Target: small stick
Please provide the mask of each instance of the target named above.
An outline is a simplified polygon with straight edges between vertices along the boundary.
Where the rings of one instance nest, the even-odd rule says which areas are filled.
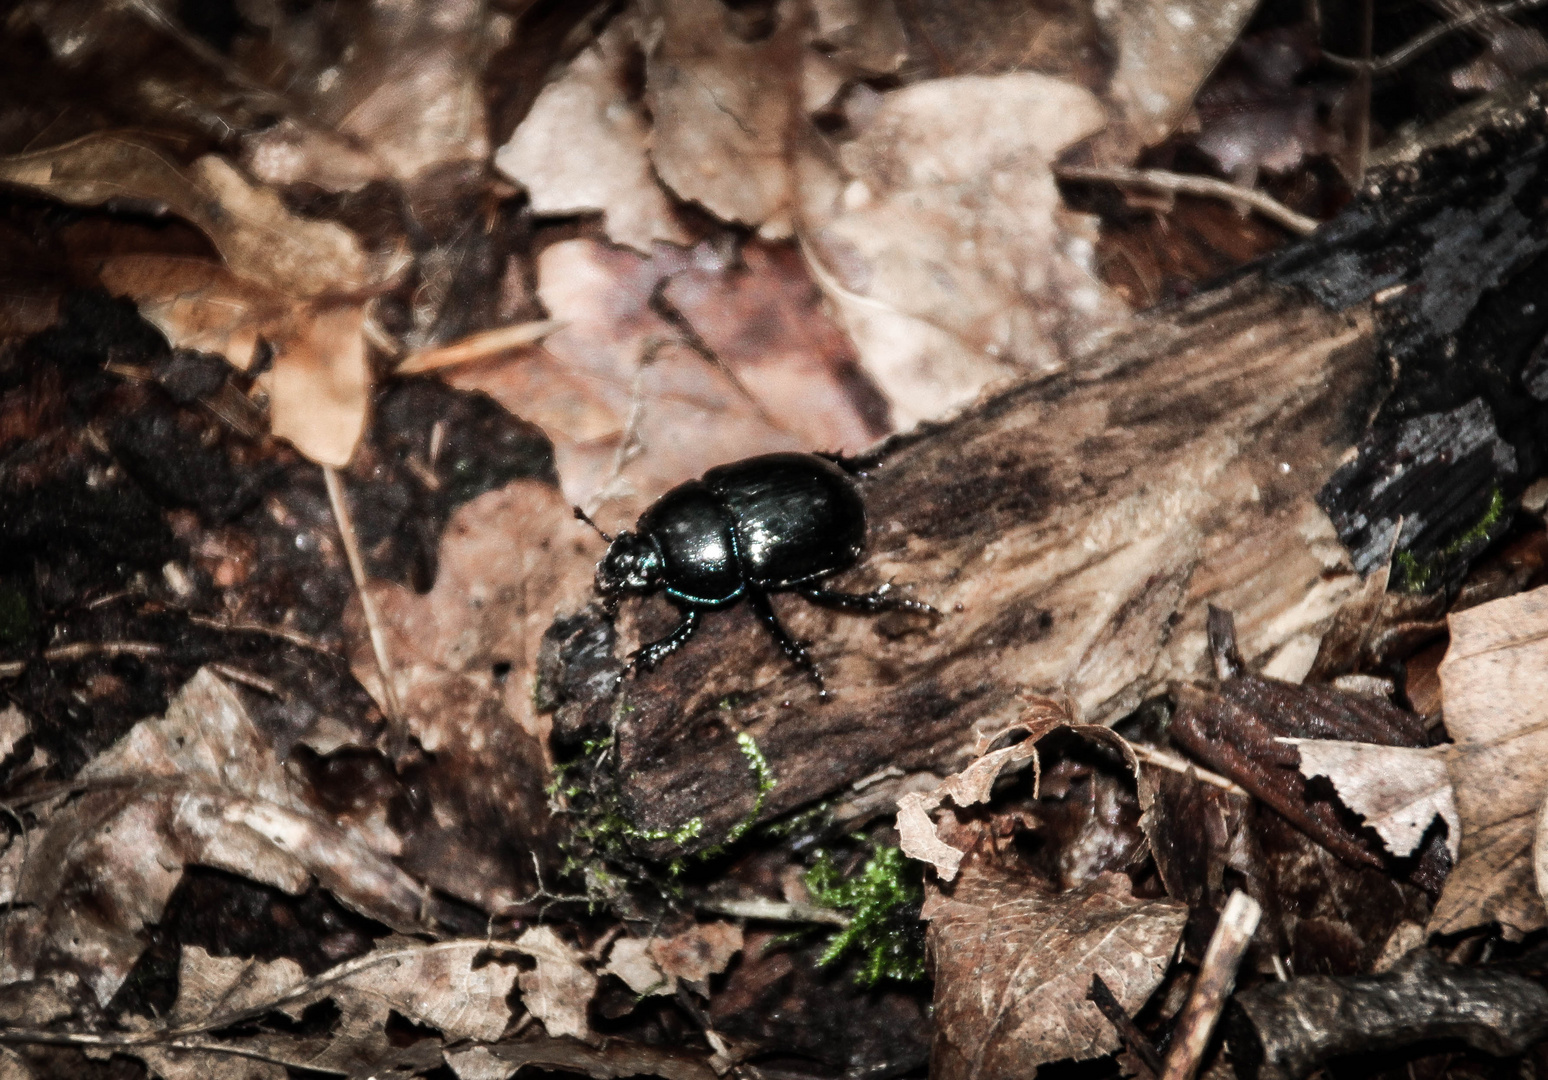
[[[1222,199],[1246,205],[1299,235],[1311,235],[1321,224],[1314,219],[1298,213],[1263,192],[1238,186],[1220,179],[1197,175],[1186,175],[1158,169],[1133,169],[1121,167],[1063,166],[1054,169],[1058,179],[1126,184],[1179,193]]]
[[[477,361],[523,346],[534,343],[566,326],[565,321],[548,319],[505,326],[473,334],[448,344],[416,350],[408,354],[393,372],[399,375],[416,374]]]
[[[1217,787],[1232,795],[1250,796],[1249,792],[1228,778],[1204,768],[1191,761],[1140,743],[1129,743],[1136,757],[1141,762],[1186,775],[1190,774],[1200,781]]]
[[[1191,1080],[1199,1067],[1225,1003],[1230,995],[1239,966],[1261,916],[1261,905],[1238,889],[1230,897],[1208,946],[1190,996],[1179,1019],[1160,1080]]]
[[[1160,1056],[1151,1042],[1135,1024],[1100,976],[1094,974],[1091,987],[1087,997],[1112,1024],[1122,1040],[1148,1071],[1152,1078],[1160,1075],[1163,1065]]]
[[[390,720],[397,724],[401,717],[384,630],[373,599],[367,587],[366,575],[355,532],[347,509],[342,483],[335,468],[324,465],[322,469],[332,510],[339,528],[351,574],[362,604],[362,609],[383,689],[384,702]]]
[[[850,925],[850,918],[839,911],[810,904],[800,904],[761,898],[746,899],[710,899],[696,905],[700,910],[736,918],[791,923],[815,923],[846,927]]]

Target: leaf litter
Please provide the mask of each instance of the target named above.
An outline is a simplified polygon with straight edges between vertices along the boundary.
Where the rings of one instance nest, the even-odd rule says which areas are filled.
[[[842,1056],[831,1034],[803,1040],[758,1017],[745,1044],[730,1003],[824,993],[782,944],[741,922],[657,923],[661,910],[599,913],[556,893],[565,804],[534,682],[545,631],[587,603],[598,542],[569,516],[575,501],[616,529],[668,488],[718,463],[773,449],[863,450],[881,436],[944,416],[1003,378],[1060,370],[1129,318],[1103,253],[1110,224],[1070,205],[1056,178],[1061,161],[1130,165],[1187,143],[1190,107],[1236,94],[1252,108],[1192,140],[1239,180],[1340,148],[1320,104],[1266,67],[1199,89],[1241,32],[1252,5],[1073,6],[1055,11],[821,0],[811,5],[638,2],[605,16],[545,24],[541,11],[476,5],[245,5],[224,31],[155,3],[82,14],[69,3],[27,3],[19,16],[55,63],[78,72],[121,50],[121,110],[84,100],[72,116],[0,121],[0,176],[16,189],[74,206],[104,242],[75,248],[69,274],[130,299],[177,353],[162,367],[108,357],[106,370],[153,395],[171,389],[249,439],[217,451],[310,480],[256,496],[278,532],[248,536],[175,499],[152,505],[194,549],[113,579],[157,605],[221,596],[200,618],[331,656],[375,699],[278,727],[295,689],[232,658],[166,670],[166,708],[138,711],[71,769],[20,708],[0,713],[0,773],[27,797],[1,860],[6,1020],[138,1057],[158,1076],[278,1077],[288,1070],[506,1077],[528,1064],[605,1076],[706,1077],[743,1055],[798,1050],[825,1067],[902,1074],[921,1060]],[[1154,779],[1112,730],[1070,726],[1047,704],[949,779],[900,801],[896,840],[924,863],[939,1075],[1024,1075],[1029,1066],[1114,1052],[1118,1033],[1085,997],[1099,973],[1127,1014],[1176,1015],[1167,974],[1189,964],[1233,874],[1288,899],[1260,928],[1250,962],[1383,964],[1424,939],[1410,889],[1366,926],[1373,879],[1196,771]],[[1519,762],[1532,717],[1500,720],[1494,693],[1535,701],[1530,634],[1480,627],[1491,607],[1453,615],[1444,718],[1455,749],[1297,740],[1301,772],[1330,782],[1397,858],[1413,852],[1441,816],[1461,854],[1430,928],[1460,933],[1495,918],[1514,936],[1542,925],[1541,783],[1490,754]],[[158,924],[191,868],[214,868],[290,896],[321,887],[380,928],[371,951],[331,968],[180,945],[165,1018],[123,1008],[153,965]],[[503,481],[456,499],[413,545],[391,527],[455,481],[442,456],[459,436],[438,417],[390,448],[371,441],[372,410],[392,412],[393,364],[435,353],[439,384],[536,425],[553,446],[550,475]],[[345,469],[345,486],[366,532],[364,594],[319,641],[294,624],[350,590],[313,463]],[[178,642],[70,640],[93,700],[116,701]],[[325,553],[288,612],[259,597],[278,542]],[[526,110],[510,130],[490,131],[483,98],[495,80],[525,77],[485,65],[532,50]],[[1533,33],[1488,36],[1486,54],[1453,81],[1496,80],[1531,50]],[[901,1020],[886,992],[833,1006],[853,1032]],[[198,242],[152,244],[129,216],[184,222]],[[6,304],[0,326],[30,326],[49,303]],[[130,460],[91,427],[73,452]],[[811,899],[788,876],[760,883],[797,909]],[[0,636],[12,660],[10,577],[1,577]],[[0,1072],[28,1076],[40,1060],[5,1051]],[[222,357],[230,373],[213,379],[196,354]],[[615,1011],[605,997],[622,983],[637,999]],[[381,569],[418,550],[415,575]],[[1266,115],[1277,143],[1244,137]],[[1205,836],[1193,863],[1178,839]]]

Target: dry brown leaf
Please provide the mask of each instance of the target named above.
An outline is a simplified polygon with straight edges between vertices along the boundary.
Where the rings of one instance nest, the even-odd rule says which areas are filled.
[[[1417,748],[1317,739],[1287,738],[1278,740],[1296,746],[1300,755],[1300,771],[1305,777],[1324,776],[1332,782],[1340,800],[1377,831],[1394,857],[1411,855],[1437,815],[1448,824],[1447,844],[1455,859],[1461,830],[1447,764],[1451,748],[1444,746]]]
[[[539,295],[551,316],[567,324],[547,338],[542,349],[503,361],[471,365],[447,373],[447,381],[458,388],[484,390],[516,414],[541,426],[554,441],[556,465],[568,500],[591,508],[604,496],[612,503],[598,517],[605,528],[627,523],[670,486],[701,474],[709,466],[770,450],[811,449],[779,427],[723,369],[680,342],[681,333],[652,310],[651,295],[664,279],[688,268],[697,254],[662,247],[651,260],[586,239],[551,244],[538,258]]]
[[[1140,151],[1165,139],[1186,115],[1201,85],[1236,39],[1257,6],[1256,0],[1170,0],[1152,4],[1095,4],[1093,10],[1118,59],[1105,93],[1110,117],[1107,131],[1093,143],[1093,152],[1101,163],[1124,165],[1132,164]]]
[[[438,166],[482,161],[489,153],[481,79],[484,63],[499,39],[499,22],[479,0],[446,0],[442,2],[375,4],[298,11],[280,6],[252,6],[243,13],[287,52],[286,67],[299,60],[296,70],[253,67],[266,79],[280,73],[283,90],[298,106],[288,122],[245,139],[243,162],[267,183],[284,184],[306,181],[331,191],[353,190],[374,179],[396,179],[410,185]],[[350,46],[341,53],[317,45],[318,38],[347,41]]]
[[[41,835],[34,836],[17,895],[39,912],[33,931],[12,956],[18,978],[30,977],[25,966],[45,945],[79,962],[99,1003],[107,1003],[145,946],[139,930],[158,920],[187,863],[196,863],[243,875],[291,893],[303,892],[314,876],[348,905],[391,926],[417,928],[422,898],[419,886],[392,863],[387,855],[397,840],[384,830],[365,834],[345,830],[304,803],[295,779],[283,768],[229,687],[203,669],[173,699],[164,718],[143,721],[85,767],[78,777],[90,790],[52,815]]]
[[[886,400],[862,372],[853,345],[832,317],[797,248],[754,241],[741,248],[741,267],[691,267],[675,274],[665,285],[663,294],[764,412],[796,436],[805,448],[858,454],[890,430]]]
[[[240,280],[220,263],[183,257],[150,254],[116,256],[103,261],[98,277],[109,292],[134,298],[143,317],[161,330],[172,346],[224,356],[235,367],[245,371],[251,365],[261,337],[267,335],[267,326],[287,319],[292,306],[286,299],[251,283]]]
[[[901,850],[911,858],[932,865],[943,882],[953,882],[966,853],[943,840],[930,816],[948,800],[960,809],[988,801],[995,782],[1006,769],[1021,762],[1031,760],[1035,778],[1041,769],[1036,743],[1055,730],[1068,730],[1121,751],[1135,775],[1139,774],[1139,762],[1128,742],[1105,726],[1070,723],[1067,711],[1056,702],[1041,698],[1029,704],[1024,720],[979,739],[976,752],[980,755],[959,773],[949,777],[927,794],[911,792],[899,798],[897,823]],[[987,747],[1016,733],[1025,736],[1019,741],[992,751]],[[1142,808],[1149,801],[1142,796]]]
[[[1059,151],[1102,128],[1104,117],[1098,99],[1079,86],[1041,75],[1015,73],[931,80],[884,94],[855,139],[838,147],[836,171],[812,153],[802,157],[802,238],[824,291],[842,314],[867,370],[890,397],[899,427],[937,416],[972,399],[985,385],[1019,370],[1055,370],[1085,338],[1120,321],[1127,312],[1091,271],[1092,231],[1081,217],[1063,210],[1050,165]]]
[[[260,334],[275,346],[274,369],[267,376],[273,430],[318,463],[346,465],[364,427],[370,385],[363,338],[364,304],[360,295],[381,281],[386,269],[367,260],[355,236],[342,226],[292,214],[273,191],[250,182],[220,156],[206,155],[183,169],[156,148],[123,134],[105,133],[39,152],[0,159],[0,177],[69,202],[92,205],[115,199],[149,202],[193,223],[209,237],[225,263],[225,273],[211,266],[201,288],[198,267],[156,257],[111,260],[104,268],[104,285],[132,296],[176,344],[219,351],[240,368],[250,364]]]
[[[644,0],[641,6],[642,37],[647,44],[645,101],[654,122],[650,153],[658,176],[682,199],[698,203],[723,220],[757,227],[768,238],[791,234],[791,181],[785,148],[798,97],[796,74],[804,19],[798,6],[788,2],[775,6],[768,16],[778,21],[772,32],[749,41],[732,32],[733,13],[717,0]]]
[[[514,944],[514,948],[536,960],[536,969],[520,973],[519,982],[524,1006],[542,1022],[549,1035],[557,1037],[568,1035],[585,1040],[593,1039],[587,1014],[590,1002],[596,991],[597,979],[581,962],[585,955],[566,943],[549,926],[537,926],[526,930]]]
[[[674,937],[652,939],[648,951],[665,975],[692,983],[703,983],[712,975],[724,972],[730,961],[743,949],[743,930],[735,923],[720,921],[700,924]]]
[[[496,152],[495,167],[527,187],[534,214],[561,215],[602,211],[606,234],[614,241],[648,254],[657,240],[685,244],[691,239],[652,171],[647,150],[651,129],[642,104],[631,99],[628,83],[630,63],[639,46],[634,18],[627,12],[615,18],[591,46],[572,60],[561,76],[545,88],[508,143]]]
[[[545,754],[549,718],[536,712],[533,693],[538,647],[554,616],[576,610],[588,601],[599,541],[575,519],[567,501],[548,484],[524,481],[487,493],[457,509],[442,535],[435,588],[423,595],[399,585],[377,582],[370,586],[385,629],[403,728],[432,759],[416,766],[435,813],[436,827],[404,837],[403,863],[429,883],[488,911],[499,911],[517,902],[533,885],[523,877],[532,864],[524,852],[545,849],[548,821],[543,791],[548,781]],[[369,636],[356,604],[348,617],[353,671],[379,702],[385,701]]]
[[[179,992],[179,1011],[164,1029],[141,1023],[140,1032],[154,1041],[132,1050],[170,1080],[256,1080],[287,1076],[286,1066],[361,1077],[416,1072],[439,1064],[443,1041],[424,1038],[396,1047],[387,1025],[394,1011],[414,1024],[436,1028],[447,1042],[497,1040],[511,1021],[508,1000],[519,968],[486,940],[458,940],[426,944],[404,938],[388,938],[370,953],[305,980],[291,961],[269,963],[209,957],[200,950],[184,949],[178,981],[197,989]],[[327,1033],[300,1036],[270,1031],[226,1037],[203,1035],[277,1011],[298,1018],[309,1005],[330,999],[339,1009],[339,1017]],[[172,1039],[203,1043],[212,1049],[176,1049],[155,1043]],[[230,1062],[255,1059],[265,1068],[252,1072],[231,1071]]]
[[[896,72],[907,58],[908,48],[907,35],[892,0],[815,0],[811,7],[814,25],[813,40],[824,49],[822,55],[844,68],[869,75],[882,75]]]
[[[276,338],[272,369],[261,378],[270,398],[271,429],[275,435],[288,440],[311,460],[337,468],[347,465],[364,429],[370,394],[370,373],[366,356],[364,335],[365,307],[360,304],[347,303],[327,306],[314,305],[294,315],[286,335]]]
[[[623,1080],[638,1076],[657,1076],[667,1080],[716,1080],[717,1076],[705,1059],[705,1054],[611,1039],[599,1047],[592,1047],[568,1038],[554,1038],[530,1034],[521,1039],[447,1054],[447,1059],[461,1080],[505,1080],[525,1067],[534,1066],[558,1072],[586,1075],[601,1080]]]
[[[1166,973],[1187,917],[1186,905],[1167,900],[1133,899],[1126,876],[1110,873],[1067,893],[1051,894],[1032,881],[979,867],[976,859],[948,897],[932,886],[922,916],[930,921],[929,942],[934,961],[936,1042],[930,1074],[943,1080],[1025,1077],[1038,1065],[1062,1059],[1086,1060],[1120,1048],[1116,1030],[1086,998],[1094,974],[1102,977],[1128,1014],[1137,1013]]]
[[[0,1080],[34,1080],[34,1072],[24,1059],[11,1048],[0,1048]]]
[[[1449,933],[1496,921],[1513,937],[1548,925],[1548,912],[1535,887],[1532,851],[1539,808],[1548,785],[1548,593],[1547,587],[1483,604],[1449,616],[1450,644],[1440,670],[1446,727],[1455,742],[1448,763],[1461,822],[1460,858],[1445,884],[1428,926],[1431,932]]]
[[[249,182],[221,157],[209,154],[185,168],[174,163],[158,149],[127,134],[109,132],[89,136],[58,147],[0,159],[0,178],[70,203],[93,206],[116,199],[153,204],[194,224],[208,236],[234,276],[302,299],[362,290],[377,280],[354,235],[338,224],[302,218],[290,212],[272,191]]]
[[[666,995],[676,993],[676,978],[665,974],[651,956],[651,949],[656,939],[622,937],[615,942],[609,954],[608,965],[602,970],[619,978],[637,995]]]

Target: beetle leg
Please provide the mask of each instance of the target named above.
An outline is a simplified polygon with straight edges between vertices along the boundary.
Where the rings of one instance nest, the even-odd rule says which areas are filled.
[[[766,593],[756,590],[749,590],[748,599],[754,611],[758,615],[787,657],[809,675],[816,684],[821,695],[826,699],[827,693],[820,673],[804,644],[790,635],[779,621]]]
[[[659,640],[645,644],[633,654],[631,659],[636,670],[651,670],[665,658],[683,646],[692,635],[698,625],[699,611],[694,608],[684,608],[683,618],[669,634]]]
[[[938,616],[939,612],[928,604],[894,595],[890,581],[869,593],[853,594],[817,587],[801,589],[799,594],[813,602],[842,610],[871,614],[894,610]]]

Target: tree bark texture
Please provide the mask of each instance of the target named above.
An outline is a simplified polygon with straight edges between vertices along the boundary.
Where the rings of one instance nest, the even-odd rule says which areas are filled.
[[[869,519],[867,559],[829,584],[856,592],[890,580],[941,611],[939,620],[895,613],[872,619],[814,608],[794,596],[774,597],[781,619],[811,645],[834,696],[823,703],[743,606],[707,616],[697,637],[652,673],[624,677],[619,656],[668,628],[676,615],[663,600],[628,603],[614,628],[595,609],[550,628],[540,686],[562,750],[591,746],[586,766],[655,855],[669,850],[668,831],[689,850],[711,846],[754,813],[763,820],[835,793],[882,770],[950,769],[976,734],[1013,719],[1023,693],[1065,695],[1081,722],[1113,722],[1171,683],[1208,677],[1207,606],[1233,611],[1248,666],[1295,681],[1309,669],[1335,616],[1393,551],[1413,569],[1409,587],[1445,588],[1510,520],[1509,503],[1539,471],[1548,435],[1534,377],[1548,398],[1548,361],[1540,344],[1548,327],[1548,122],[1538,87],[1492,101],[1389,161],[1348,211],[1309,240],[1193,299],[1146,315],[1066,371],[1003,388],[955,418],[888,440],[866,460],[861,481]],[[742,733],[754,739],[777,783],[761,797]]]

